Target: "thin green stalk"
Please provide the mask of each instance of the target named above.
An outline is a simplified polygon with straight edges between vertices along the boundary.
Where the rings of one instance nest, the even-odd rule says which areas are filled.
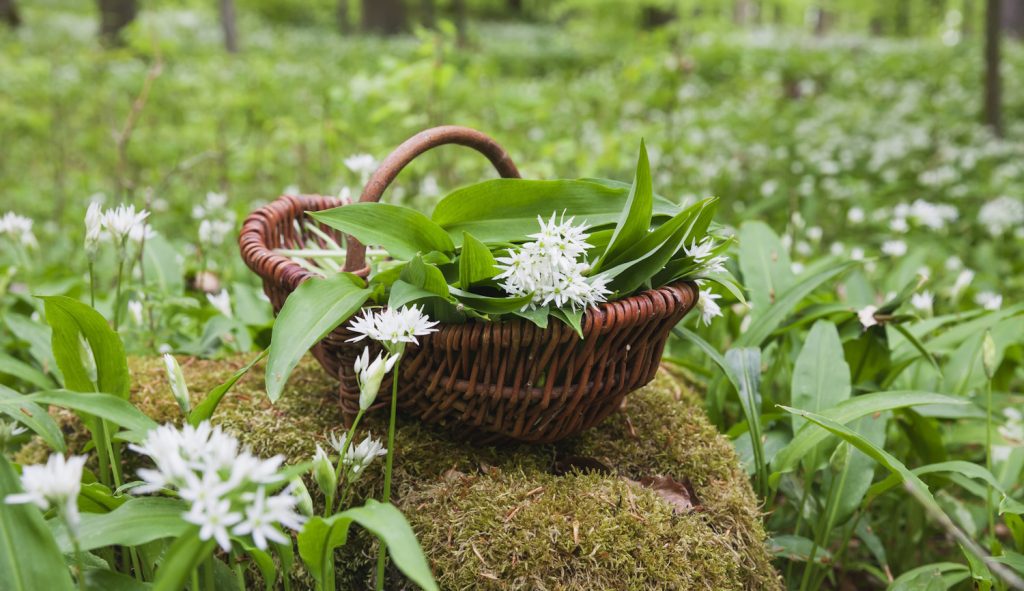
[[[804,591],[809,588],[811,574],[816,570],[814,560],[819,547],[824,548],[827,544],[828,537],[830,534],[835,515],[837,504],[836,498],[844,483],[846,472],[842,474],[838,487],[833,480],[832,486],[830,486],[824,515],[823,514],[824,521],[813,541],[807,564],[802,577],[800,591]]]
[[[90,306],[95,308],[95,274],[94,269],[95,265],[91,256],[88,265],[89,280],[90,298]]]
[[[382,502],[386,503],[390,502],[392,473],[395,441],[394,442],[397,410],[398,384],[402,357],[401,354],[394,364],[392,376],[392,394],[391,399],[385,474],[383,496]],[[376,591],[383,591],[386,556],[386,547],[382,541],[379,547],[377,561],[377,568]]]
[[[119,488],[122,483],[118,455],[115,453],[109,429],[109,423],[105,420],[101,419],[101,427],[104,433],[105,448],[109,458],[110,469],[115,488]]]
[[[804,512],[808,498],[811,482],[805,482],[798,508],[798,514],[793,534],[794,535],[799,537],[804,520]],[[792,580],[791,574],[795,561],[790,561],[788,562],[785,580],[789,581]],[[813,478],[813,473],[811,475]]]
[[[85,591],[84,562],[82,558],[82,554],[77,536],[73,531],[65,519],[65,524],[67,527],[70,534],[76,561],[76,565],[78,572],[76,577],[79,591]]]
[[[103,419],[96,418],[99,423],[99,428],[92,435],[93,442],[96,453],[99,466],[99,477],[102,484],[110,486],[110,459],[107,455],[107,450],[105,428],[103,424]]]
[[[120,306],[122,290],[122,284],[124,268],[124,260],[125,256],[124,252],[124,245],[122,245],[122,249],[119,255],[119,259],[116,286],[116,295],[114,305],[114,329],[116,332],[119,328],[120,318]]]
[[[199,568],[198,566],[192,570],[191,577],[191,591],[199,591],[200,587],[199,583],[199,579],[198,572]]]
[[[238,589],[246,589],[244,571],[236,553],[232,552],[230,555],[230,559],[235,575],[238,586]]]
[[[986,469],[992,474],[992,386],[991,379],[986,380]],[[986,509],[989,533],[993,541],[991,545],[994,549],[996,539],[995,520],[992,498],[993,489],[991,483],[986,483]]]
[[[129,547],[128,551],[135,579],[140,582],[143,582],[143,573],[137,552],[134,547]]]

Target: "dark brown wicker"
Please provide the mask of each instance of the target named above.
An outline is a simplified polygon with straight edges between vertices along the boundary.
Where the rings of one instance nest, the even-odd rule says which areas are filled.
[[[679,282],[590,308],[583,317],[583,341],[568,326],[554,320],[543,330],[524,320],[441,325],[439,332],[420,338],[420,345],[409,347],[401,364],[399,409],[425,421],[455,426],[459,433],[481,443],[515,441],[537,443],[555,442],[594,426],[621,406],[624,396],[654,379],[669,331],[694,306],[699,292],[691,282]],[[284,196],[247,217],[240,236],[241,253],[248,266],[263,278],[264,289],[277,313],[289,294],[312,274],[285,257],[272,253],[274,248],[323,247],[318,238],[300,232],[298,223],[306,212],[344,205],[338,199],[318,196]],[[363,192],[360,201],[376,201],[401,169],[417,155],[440,144],[455,143],[471,147],[487,156],[504,177],[518,177],[518,172],[505,152],[489,137],[468,128],[449,126],[427,130],[406,141],[382,163]],[[366,342],[350,343],[346,322],[311,350],[325,370],[339,379],[342,408],[350,418],[357,411],[359,393],[352,365]],[[346,270],[367,277],[363,246],[349,237]],[[375,408],[390,403],[390,380],[386,380]],[[336,239],[342,239],[335,230],[323,228]]]

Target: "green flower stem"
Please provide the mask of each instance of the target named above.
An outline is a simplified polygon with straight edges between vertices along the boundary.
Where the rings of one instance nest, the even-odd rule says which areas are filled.
[[[992,474],[992,381],[990,377],[986,382],[986,469]],[[986,509],[989,534],[992,537],[991,548],[994,554],[995,548],[998,543],[995,527],[995,520],[992,497],[993,497],[993,488],[990,483],[986,483]]]
[[[399,371],[402,358],[401,353],[394,365],[392,376],[392,391],[390,411],[387,450],[385,472],[384,486],[382,502],[387,504],[390,500],[393,463],[395,440],[394,442],[396,424]],[[386,561],[386,548],[382,541],[378,549],[376,591],[384,591],[384,576]]]
[[[84,563],[80,546],[77,536],[72,529],[65,518],[65,525],[69,531],[75,556],[76,565],[78,573],[76,577],[79,591],[85,591],[84,570]]]
[[[114,314],[113,327],[115,331],[118,331],[120,320],[120,305],[122,290],[122,285],[124,270],[125,255],[124,250],[125,246],[123,244],[119,255],[118,270],[116,284],[116,294],[114,304]]]
[[[120,468],[119,454],[116,454],[113,445],[112,438],[110,434],[109,425],[106,420],[100,419],[104,436],[105,447],[109,458],[110,469],[115,488],[119,488],[122,483]]]
[[[233,550],[230,555],[230,560],[236,579],[238,585],[238,589],[246,589],[246,586],[243,568],[236,553]]]
[[[95,308],[95,266],[93,258],[90,256],[88,267],[89,280],[90,298],[90,306]]]

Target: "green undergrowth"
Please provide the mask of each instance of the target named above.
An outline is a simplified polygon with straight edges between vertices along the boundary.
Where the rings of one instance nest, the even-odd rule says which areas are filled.
[[[412,421],[399,421],[395,476],[396,501],[415,529],[443,589],[775,589],[781,586],[765,549],[765,535],[755,497],[728,442],[706,421],[697,396],[682,381],[662,371],[654,383],[629,397],[623,410],[580,437],[555,445],[489,447],[464,444],[435,428]],[[309,459],[318,443],[326,447],[327,436],[343,427],[333,396],[335,383],[308,358],[294,373],[287,393],[275,406],[263,394],[260,369],[240,381],[218,409],[213,418],[261,455],[284,454],[290,462]],[[135,403],[158,421],[176,421],[181,418],[166,382],[162,361],[157,358],[132,359]],[[369,536],[357,531],[337,557],[339,589],[363,589],[371,575],[375,553]],[[194,397],[209,390],[245,364],[244,356],[218,361],[180,360]],[[682,511],[638,481],[656,475],[691,484],[696,506]],[[382,477],[379,465],[358,483],[357,497],[379,494]],[[364,419],[365,430],[381,438],[387,433],[384,413]],[[77,427],[71,417],[63,417],[72,447]],[[404,584],[396,575],[387,588],[402,589]],[[22,456],[44,453],[29,446]]]

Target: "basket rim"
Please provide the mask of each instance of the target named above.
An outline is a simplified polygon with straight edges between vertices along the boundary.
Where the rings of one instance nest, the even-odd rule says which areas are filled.
[[[344,205],[346,201],[335,197],[312,194],[284,195],[253,211],[244,221],[239,238],[239,244],[244,261],[263,281],[275,283],[286,289],[289,294],[300,284],[315,275],[287,257],[276,254],[266,240],[266,227],[280,221],[282,216],[298,219],[297,212],[316,211]],[[680,279],[664,285],[642,290],[625,297],[603,302],[586,310],[583,316],[583,331],[586,335],[593,324],[589,310],[597,310],[602,316],[615,312],[616,308],[628,305],[642,299],[661,296],[677,299],[687,314],[695,305],[699,297],[699,290],[696,283],[689,279]],[[461,330],[470,329],[475,326],[519,323],[540,328],[528,320],[517,316],[495,321],[471,319],[464,323],[438,323],[442,327],[457,327]],[[364,279],[368,278],[371,267],[367,266],[353,273]],[[345,331],[343,325],[331,332]],[[552,323],[545,330],[551,330]],[[437,336],[440,332],[429,335]]]

